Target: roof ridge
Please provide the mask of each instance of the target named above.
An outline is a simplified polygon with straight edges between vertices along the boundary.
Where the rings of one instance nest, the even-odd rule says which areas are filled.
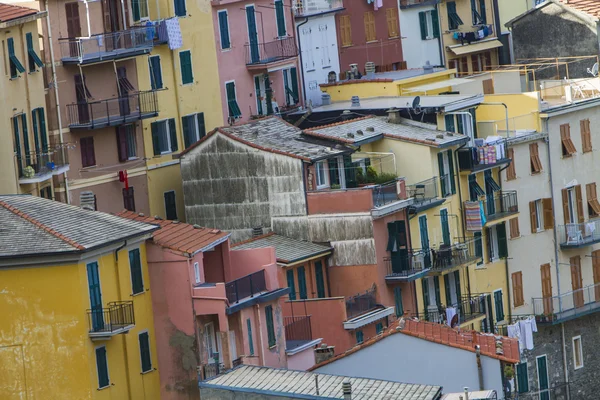
[[[275,232],[268,232],[268,233],[242,241],[231,245],[232,248],[235,247],[248,243],[250,243],[258,240],[261,239],[275,235]]]
[[[44,224],[13,206],[12,206],[1,200],[0,201],[0,205],[16,215],[22,218],[36,226],[41,229],[72,246],[80,250],[85,250],[84,246],[53,229]]]
[[[306,131],[313,132],[316,130],[318,130],[347,124],[363,120],[374,118],[377,116],[371,114],[369,115],[349,120],[323,125],[322,125],[304,130]]]

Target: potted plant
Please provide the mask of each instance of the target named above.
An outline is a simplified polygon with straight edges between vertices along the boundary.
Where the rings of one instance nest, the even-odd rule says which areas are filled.
[[[512,366],[510,365],[506,365],[504,368],[504,375],[506,379],[513,379],[514,375],[514,370]]]
[[[340,184],[332,184],[330,187],[331,190],[337,190],[341,189],[341,188]]]
[[[382,173],[377,176],[376,175],[375,182],[377,184],[384,184],[389,183],[396,180],[397,179],[397,175],[395,174],[386,172],[382,172]]]

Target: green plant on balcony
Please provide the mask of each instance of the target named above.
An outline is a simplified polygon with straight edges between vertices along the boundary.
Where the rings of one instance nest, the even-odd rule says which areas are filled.
[[[380,173],[375,179],[375,183],[378,184],[384,184],[396,180],[397,176],[396,174],[385,172]]]
[[[512,379],[514,376],[514,370],[512,366],[510,365],[506,365],[504,368],[504,374],[505,378],[510,379]]]
[[[330,187],[330,189],[335,190],[341,189],[341,185],[339,184],[332,184]]]
[[[32,166],[28,166],[23,169],[23,174],[25,178],[30,178],[34,177],[35,173],[35,171],[33,167]]]
[[[366,177],[367,183],[375,183],[376,181],[378,176],[377,172],[374,167],[368,165],[366,173]]]

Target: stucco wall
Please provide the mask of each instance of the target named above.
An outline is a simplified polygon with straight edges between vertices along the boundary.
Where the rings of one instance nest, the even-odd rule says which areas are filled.
[[[315,353],[313,348],[308,348],[294,355],[288,356],[288,364],[287,368],[291,370],[305,371],[315,365]]]
[[[431,65],[442,65],[440,43],[440,39],[436,39],[422,40],[420,28],[419,13],[436,9],[431,6],[409,8],[400,9],[399,13],[402,41],[403,54],[407,64],[407,68],[420,68],[425,65],[428,60]]]

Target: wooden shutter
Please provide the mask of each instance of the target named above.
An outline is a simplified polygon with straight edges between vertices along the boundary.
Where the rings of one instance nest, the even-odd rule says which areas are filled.
[[[577,152],[575,147],[571,139],[570,132],[570,124],[564,124],[560,125],[560,129],[561,139],[563,150],[563,156],[568,157]]]
[[[127,149],[127,127],[120,126],[116,128],[117,143],[117,149],[118,157],[119,161],[123,162],[128,160]]]
[[[348,15],[344,15],[340,16],[340,33],[342,44],[342,46],[351,46],[352,44],[351,31],[350,16]]]
[[[517,389],[518,393],[527,393],[529,390],[528,376],[527,369],[527,362],[517,364],[516,373],[517,371]]]
[[[507,181],[513,180],[516,179],[516,171],[514,157],[514,149],[509,147],[508,152],[508,156],[511,161],[507,169]]]
[[[496,226],[498,246],[498,253],[499,258],[504,258],[508,257],[507,237],[506,234],[505,224],[504,222],[497,225]]]
[[[514,239],[520,237],[519,222],[518,217],[515,217],[509,220],[510,228],[510,235],[511,239]]]
[[[536,174],[540,172],[541,172],[542,168],[541,159],[540,161],[539,154],[539,150],[538,145],[537,143],[533,143],[529,145],[530,155],[530,169],[532,174]]]
[[[596,250],[592,252],[592,260],[593,272],[595,299],[597,302],[600,301],[600,250]]]
[[[531,233],[537,233],[537,218],[536,201],[532,201],[530,202],[529,203],[530,215]]]
[[[366,42],[376,41],[376,35],[375,24],[374,13],[371,11],[369,11],[364,13],[364,18],[365,34]]]
[[[193,73],[191,59],[191,53],[188,49],[188,51],[182,51],[179,53],[180,63],[180,67],[182,82],[182,84],[188,84],[193,82]]]
[[[400,286],[395,286],[394,289],[395,310],[396,317],[401,317],[404,313],[403,308],[402,295],[402,291]]]
[[[151,123],[151,131],[153,150],[154,155],[156,156],[161,154],[160,144],[159,137],[159,132],[158,126],[159,122],[153,122],[155,123]]]
[[[175,5],[175,14],[180,17],[186,16],[186,4],[185,0],[176,0],[174,1]]]
[[[395,6],[394,8],[390,8],[386,9],[386,17],[388,32],[388,38],[395,38],[399,36],[398,10]]]
[[[590,123],[589,119],[585,119],[580,121],[580,126],[582,142],[583,153],[589,152],[592,151],[592,147],[590,127]]]
[[[551,277],[550,264],[544,264],[539,268],[541,269],[542,291],[544,309],[543,313],[548,315],[553,313],[552,290]]]
[[[450,149],[447,154],[448,160],[449,173],[450,177],[451,191],[452,194],[456,194],[456,181],[454,172],[454,154],[452,150]]]
[[[584,212],[582,196],[582,192],[581,185],[577,185],[573,188],[575,188],[576,201],[577,205],[577,210],[578,222],[583,224],[584,220]]]
[[[218,12],[221,46],[222,49],[226,49],[230,48],[230,42],[228,22],[228,15],[227,11],[223,10]]]
[[[441,152],[437,154],[438,160],[438,167],[440,180],[441,192],[442,197],[444,197],[448,194],[446,186],[446,182],[444,178],[446,174],[446,172],[444,169],[443,156],[444,152]]]
[[[317,288],[317,296],[318,298],[322,298],[326,297],[325,284],[325,282],[323,270],[323,262],[321,261],[316,261],[314,264],[315,273],[315,277]]]
[[[522,306],[524,303],[524,299],[522,281],[522,272],[518,271],[511,275],[512,279],[513,293],[513,301],[514,307]]]
[[[127,210],[134,212],[135,210],[134,188],[131,186],[127,188],[123,188],[122,191],[124,207]]]
[[[267,329],[268,335],[268,343],[269,347],[275,346],[276,344],[276,340],[274,328],[273,315],[273,310],[271,305],[269,305],[265,307],[265,312]]]
[[[69,38],[75,38],[81,36],[81,27],[80,23],[78,2],[65,3],[66,20],[67,26],[67,34]]]
[[[171,151],[174,152],[178,150],[177,137],[176,129],[175,124],[175,119],[171,117],[168,121],[168,126],[171,144]]]
[[[426,12],[419,12],[419,21],[420,25],[421,39],[426,41],[427,37],[427,32],[428,34],[426,19]]]
[[[82,161],[82,166],[85,167],[95,166],[96,164],[95,156],[94,143],[93,137],[80,138],[80,142]]]
[[[176,205],[175,192],[174,191],[164,192],[164,198],[166,215],[166,219],[169,220],[177,220],[177,210]]]
[[[589,217],[596,217],[600,215],[600,204],[597,198],[596,183],[594,182],[586,185],[586,194],[588,205],[588,209]]]
[[[543,218],[543,225],[544,229],[552,229],[554,228],[554,224],[553,205],[552,198],[544,198],[543,200],[542,198]]]
[[[584,294],[582,290],[582,286],[581,263],[581,256],[575,256],[570,258],[571,273],[571,277],[573,294],[573,300],[575,307],[579,308],[584,305]]]
[[[436,299],[436,305],[439,306],[441,305],[441,293],[440,289],[439,276],[435,276],[433,277],[434,283],[434,287]]]
[[[564,216],[564,223],[566,224],[574,222],[570,220],[569,205],[568,196],[568,189],[562,189],[561,193],[562,193],[563,212]]]
[[[493,94],[495,93],[494,88],[494,84],[493,79],[487,79],[482,81],[484,94]]]
[[[503,294],[501,290],[497,290],[499,291],[494,292],[494,300],[496,315],[496,322],[499,322],[504,321],[504,311],[503,298]]]

